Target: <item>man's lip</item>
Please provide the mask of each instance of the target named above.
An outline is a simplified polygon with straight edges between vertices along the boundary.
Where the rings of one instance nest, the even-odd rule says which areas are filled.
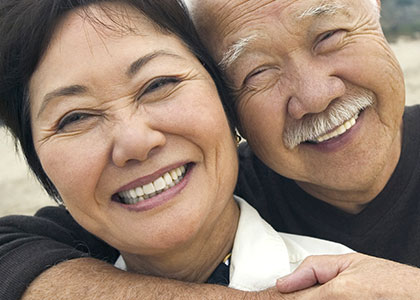
[[[334,137],[323,141],[321,142],[319,142],[316,140],[324,136],[333,132],[339,128],[339,127],[345,125],[343,124],[349,121],[348,119],[347,121],[343,122],[344,123],[340,125],[335,127],[332,129],[324,133],[319,135],[318,137],[313,140],[308,140],[304,142],[304,143],[316,145],[319,144],[326,143],[331,140],[333,140],[340,137],[340,136],[345,135],[347,131],[351,130],[351,128],[347,129],[346,132],[345,132]],[[358,121],[358,119],[363,112],[367,108],[363,109],[356,115],[351,118],[356,118],[356,124]],[[354,124],[352,127],[355,126]]]
[[[187,162],[180,162],[182,163],[177,163],[170,165],[158,170],[150,175],[144,176],[133,181],[123,186],[117,190],[114,194],[116,194],[123,191],[130,190],[149,183],[152,182],[162,176],[167,172],[187,164]]]
[[[343,134],[331,139],[325,141],[320,143],[306,143],[302,145],[312,148],[322,152],[332,152],[336,151],[340,149],[353,139],[355,134],[359,131],[359,127],[360,127],[364,120],[366,110],[360,111],[360,113],[356,124],[351,128]]]

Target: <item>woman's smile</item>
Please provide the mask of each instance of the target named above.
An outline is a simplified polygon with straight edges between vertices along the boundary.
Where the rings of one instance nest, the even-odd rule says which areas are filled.
[[[161,170],[152,175],[140,178],[125,186],[118,192],[112,196],[112,200],[122,204],[125,207],[131,210],[140,211],[148,210],[163,204],[170,200],[184,188],[187,184],[189,175],[195,164],[189,163],[176,168],[172,168],[168,171]]]

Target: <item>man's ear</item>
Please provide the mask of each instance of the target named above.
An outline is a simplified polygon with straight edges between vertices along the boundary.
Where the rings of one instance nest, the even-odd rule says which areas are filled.
[[[378,4],[378,8],[381,9],[381,0],[376,0],[377,4]]]

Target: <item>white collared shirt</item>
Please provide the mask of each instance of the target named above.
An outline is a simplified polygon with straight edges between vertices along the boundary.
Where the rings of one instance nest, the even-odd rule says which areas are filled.
[[[275,285],[277,279],[290,273],[308,256],[313,255],[336,254],[344,254],[354,252],[347,247],[337,243],[310,237],[277,232],[264,220],[260,216],[257,211],[244,200],[237,196],[234,196],[240,207],[240,217],[233,247],[230,266],[230,280],[229,287],[246,291],[257,291],[266,289]],[[120,255],[114,266],[122,270],[127,270],[126,263]]]
[[[230,282],[229,287],[246,291],[257,291],[266,289],[275,286],[277,279],[290,273],[308,256],[313,255],[340,254],[352,253],[353,251],[347,247],[337,243],[319,239],[298,235],[276,232],[266,221],[262,219],[258,212],[245,201],[235,195],[235,199],[239,204],[241,213],[232,251],[230,270]]]

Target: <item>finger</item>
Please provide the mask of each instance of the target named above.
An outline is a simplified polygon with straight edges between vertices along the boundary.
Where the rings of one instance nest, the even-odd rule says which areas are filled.
[[[289,293],[297,291],[311,287],[317,284],[318,280],[314,271],[310,268],[302,268],[297,270],[291,274],[285,277],[278,279],[276,283],[276,287],[279,292],[284,293]]]
[[[334,278],[348,267],[349,262],[343,255],[335,255],[333,256],[313,256],[309,257],[291,274],[279,279],[276,283],[276,286],[279,292],[285,293],[289,293],[308,288],[318,284],[326,283]]]

